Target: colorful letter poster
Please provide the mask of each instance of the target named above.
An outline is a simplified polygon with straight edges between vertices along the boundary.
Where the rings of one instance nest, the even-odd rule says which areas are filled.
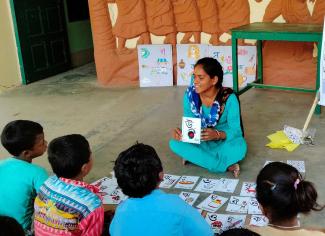
[[[239,46],[238,51],[238,85],[240,89],[241,89],[247,86],[247,83],[250,83],[256,80],[256,46]],[[232,65],[232,50],[231,46],[209,46],[209,57],[212,57],[218,60],[222,66],[224,71],[223,86],[233,88],[233,79],[232,72],[233,74]]]
[[[138,45],[138,53],[139,69],[139,73],[140,87],[154,87],[169,86],[173,86],[173,71],[172,50],[172,46],[167,44],[163,45]]]
[[[203,57],[212,57],[218,60],[222,66],[224,71],[223,86],[233,88],[232,65],[232,50],[231,46],[215,46],[199,44],[178,44],[177,47],[177,85],[190,85],[193,73],[195,62],[196,64],[197,60]],[[256,57],[257,54],[255,46],[239,46],[238,51],[238,83],[240,90],[248,85],[246,84],[256,80],[256,64],[257,66]]]
[[[193,73],[194,66],[198,59],[199,59],[208,55],[208,45],[200,44],[178,44],[176,45],[177,49],[177,85],[180,86],[186,86],[190,85]]]

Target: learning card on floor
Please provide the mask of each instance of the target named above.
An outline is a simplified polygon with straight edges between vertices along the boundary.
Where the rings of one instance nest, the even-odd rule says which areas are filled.
[[[201,119],[198,118],[184,117],[182,119],[182,141],[185,142],[191,143],[200,144],[201,134]]]
[[[223,197],[218,195],[212,194],[211,194],[202,202],[198,205],[197,204],[197,208],[200,208],[209,212],[215,212],[223,205],[227,202],[228,198]]]
[[[195,189],[195,191],[201,192],[212,193],[214,192],[216,187],[218,184],[218,180],[216,179],[212,179],[202,178],[202,179],[199,183]]]
[[[251,197],[249,202],[248,209],[248,214],[256,215],[258,214],[262,214],[262,212],[259,204],[256,198],[252,197]]]
[[[268,218],[263,215],[252,215],[250,221],[249,225],[262,227],[267,226],[269,222]]]
[[[232,179],[222,178],[218,180],[218,183],[215,189],[215,191],[222,192],[232,193],[234,192],[239,181],[238,179]]]
[[[91,184],[99,188],[99,191],[100,193],[111,194],[118,186],[116,179],[114,178],[102,177],[104,178],[99,179]]]
[[[221,234],[222,232],[232,228],[239,228],[244,227],[245,222],[246,218],[246,215],[233,215],[221,214],[211,213],[207,213],[205,219],[212,229],[216,234]]]
[[[200,194],[196,193],[186,192],[181,192],[179,195],[181,199],[185,201],[187,203],[192,206],[198,198]]]
[[[247,214],[250,198],[248,197],[231,196],[230,200],[228,201],[228,205],[226,209],[226,211],[236,213],[245,213]]]
[[[123,201],[127,199],[128,197],[122,193],[121,189],[117,189],[112,192],[113,193],[108,194],[104,193],[99,193],[102,195],[103,199],[103,204],[118,204]]]
[[[296,168],[299,172],[304,173],[305,173],[305,163],[304,161],[292,160],[287,160],[287,164],[288,164]]]
[[[241,196],[255,197],[256,195],[256,183],[254,182],[243,182],[243,183],[240,195]]]
[[[175,188],[186,189],[192,189],[195,185],[199,178],[198,176],[182,176],[175,186]]]
[[[162,188],[170,188],[179,180],[180,176],[168,174],[164,174],[164,176],[163,180],[160,184],[159,187]]]

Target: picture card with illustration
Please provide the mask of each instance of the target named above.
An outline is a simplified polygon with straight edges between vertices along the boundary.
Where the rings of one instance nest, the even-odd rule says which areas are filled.
[[[203,201],[198,205],[197,204],[197,208],[199,208],[205,210],[209,212],[215,212],[219,209],[227,202],[228,198],[213,194],[211,194]]]
[[[112,178],[104,177],[90,184],[95,186],[99,189],[99,193],[104,193],[109,195],[110,194],[119,187],[118,186],[116,179],[117,178]]]
[[[162,188],[170,188],[179,180],[180,176],[176,175],[166,174],[164,174],[163,180],[160,184],[159,187]]]
[[[256,215],[259,214],[263,214],[259,204],[256,198],[252,197],[251,197],[249,202],[248,209],[248,214]]]
[[[226,211],[236,213],[243,213],[247,214],[249,202],[250,202],[250,198],[249,197],[245,197],[231,196],[230,201],[229,199],[228,205],[226,209]]]
[[[255,197],[256,195],[256,183],[254,182],[243,182],[242,188],[240,194],[240,196],[242,196]]]
[[[269,221],[267,217],[263,215],[252,215],[250,221],[249,225],[263,227],[268,225]]]
[[[128,198],[126,195],[124,195],[121,189],[115,189],[114,191],[109,194],[104,193],[100,193],[103,198],[103,204],[120,204],[120,203]]]
[[[181,199],[185,201],[187,203],[192,206],[198,198],[200,194],[196,193],[186,192],[181,192],[179,195]]]
[[[205,219],[212,229],[216,234],[220,234],[224,231],[228,230],[232,228],[239,228],[244,227],[245,222],[246,218],[246,215],[235,215],[221,214],[211,213],[207,213]]]
[[[186,189],[192,189],[195,185],[199,178],[198,176],[182,176],[179,180],[175,186],[175,188]]]
[[[182,141],[185,142],[191,143],[200,144],[201,138],[201,120],[200,118],[184,117],[182,119]]]
[[[213,193],[219,182],[218,183],[218,179],[214,179],[202,178],[201,180],[195,189],[195,191],[209,193]]]

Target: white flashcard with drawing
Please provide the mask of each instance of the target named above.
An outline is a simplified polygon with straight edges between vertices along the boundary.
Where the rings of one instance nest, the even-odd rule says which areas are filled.
[[[170,188],[179,180],[180,176],[177,175],[165,174],[164,175],[163,181],[160,183],[159,187],[162,188]]]
[[[234,192],[239,181],[238,179],[234,179],[222,178],[218,180],[219,183],[217,185],[215,189],[215,191],[222,192],[232,193]]]
[[[256,195],[256,183],[254,182],[243,182],[242,188],[240,194],[240,196],[242,196],[255,197]]]
[[[258,202],[256,198],[252,197],[251,196],[249,203],[248,210],[248,214],[256,215],[258,214],[262,214],[262,211]]]
[[[182,141],[185,142],[191,143],[200,144],[201,136],[201,119],[199,118],[183,117],[182,120]]]
[[[195,185],[199,178],[198,176],[182,176],[175,186],[175,188],[186,189],[192,189]]]
[[[119,203],[127,199],[128,197],[122,193],[121,189],[117,189],[112,192],[113,193],[108,194],[104,193],[100,193],[103,198],[103,204],[121,204]]]
[[[198,205],[197,204],[197,208],[200,208],[209,212],[215,212],[227,202],[228,198],[227,198],[213,194],[211,194],[203,201]]]
[[[246,215],[235,215],[221,214],[211,213],[207,213],[205,219],[212,229],[216,234],[220,234],[224,231],[226,231],[232,228],[239,228],[244,227],[245,221],[246,219]]]
[[[98,187],[100,193],[102,193],[111,194],[118,186],[116,179],[114,178],[113,178],[104,177],[92,183],[91,185]]]
[[[179,195],[181,199],[185,201],[187,203],[192,206],[198,198],[200,194],[196,193],[186,192],[181,192]]]
[[[288,164],[296,168],[299,172],[304,173],[305,173],[305,163],[304,161],[294,160],[287,160],[287,164]]]
[[[230,200],[228,201],[228,205],[226,209],[226,211],[236,213],[243,213],[247,214],[248,208],[249,203],[250,199],[249,197],[245,197],[231,196]]]
[[[218,179],[212,179],[202,178],[202,179],[199,183],[195,189],[195,191],[201,192],[212,193],[214,192],[216,187],[218,184]]]
[[[250,221],[249,225],[261,227],[267,226],[269,222],[268,218],[266,216],[262,215],[252,215]]]

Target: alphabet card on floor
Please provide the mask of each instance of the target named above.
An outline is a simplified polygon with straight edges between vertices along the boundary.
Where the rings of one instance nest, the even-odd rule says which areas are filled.
[[[243,182],[243,184],[240,195],[241,196],[255,197],[256,195],[256,183],[254,182]]]
[[[125,196],[121,190],[122,189],[117,189],[112,192],[113,193],[108,194],[104,193],[99,193],[102,195],[103,199],[103,204],[120,204],[120,203],[128,198],[126,195]]]
[[[305,173],[305,163],[304,161],[294,160],[287,160],[287,164],[288,164],[296,168],[299,172],[304,173]]]
[[[108,195],[112,193],[112,192],[118,188],[118,185],[116,180],[117,179],[113,178],[104,177],[90,184],[95,186],[99,189],[99,193],[103,195]]]
[[[267,226],[269,222],[268,218],[263,215],[252,215],[250,221],[249,225],[262,227]]]
[[[247,215],[248,207],[250,199],[249,197],[245,197],[231,196],[230,201],[229,199],[228,205],[226,209],[226,211],[236,213],[246,213]]]
[[[207,197],[204,201],[200,203],[197,207],[198,208],[205,210],[209,212],[215,212],[227,202],[228,198],[223,197],[218,195],[212,194],[211,195]]]
[[[168,174],[164,174],[164,176],[163,180],[160,184],[159,187],[162,188],[170,188],[179,180],[180,176]]]
[[[182,120],[182,141],[185,142],[191,143],[200,144],[201,134],[201,119],[199,118],[183,117]]]
[[[262,211],[258,202],[256,198],[251,197],[249,202],[248,209],[248,214],[256,215],[258,214],[262,214]]]
[[[234,192],[239,181],[238,179],[232,179],[222,178],[218,180],[219,183],[217,185],[215,189],[215,191],[222,192],[232,193]]]
[[[186,189],[192,189],[195,185],[199,178],[198,176],[182,176],[175,186],[175,188]]]
[[[195,189],[195,191],[209,193],[213,193],[219,182],[218,179],[214,179],[202,178],[201,180]]]
[[[244,227],[245,222],[246,218],[246,215],[233,215],[221,214],[211,213],[207,213],[205,219],[215,233],[218,234],[222,233],[222,232],[232,228],[237,228]]]
[[[196,193],[186,192],[181,192],[179,195],[181,199],[185,201],[187,203],[192,206],[198,198],[200,194]]]

